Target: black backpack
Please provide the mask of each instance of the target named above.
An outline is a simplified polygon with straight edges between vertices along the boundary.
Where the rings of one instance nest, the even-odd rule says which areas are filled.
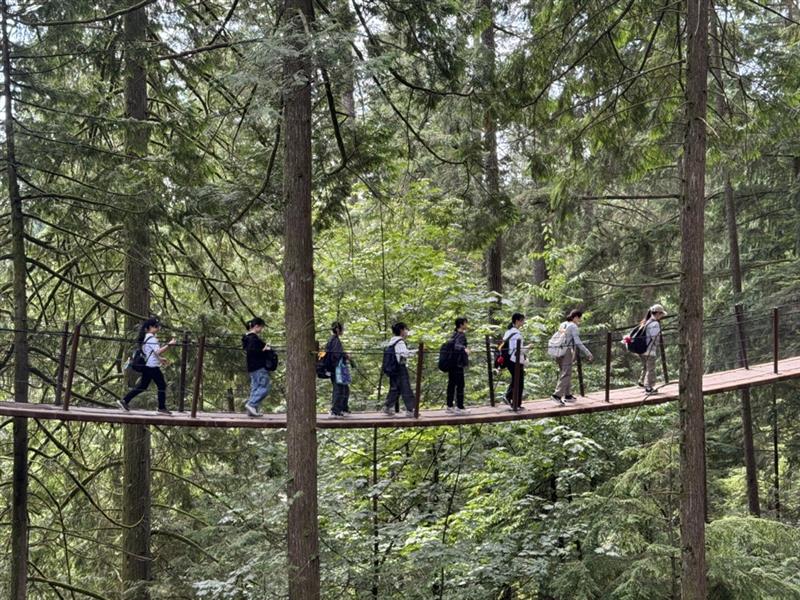
[[[130,357],[127,365],[130,369],[136,372],[143,372],[146,365],[146,359],[143,351],[141,346],[137,346]]]
[[[266,370],[272,372],[276,370],[278,366],[279,362],[278,356],[275,350],[270,349],[265,351],[264,360]]]
[[[319,351],[315,369],[318,378],[323,379],[333,379],[333,370],[330,366],[330,354],[326,351]]]
[[[511,363],[508,340],[504,339],[499,345],[495,353],[495,358],[494,365],[496,369],[511,369]]]
[[[458,354],[456,351],[455,335],[439,347],[439,359],[436,364],[442,372],[447,373],[453,370],[458,364]]]
[[[648,351],[647,336],[647,322],[643,325],[640,325],[634,328],[629,335],[631,341],[625,344],[628,351],[635,354],[643,354]]]
[[[399,369],[399,363],[396,356],[395,347],[400,340],[386,347],[383,352],[382,372],[388,376],[394,375]]]

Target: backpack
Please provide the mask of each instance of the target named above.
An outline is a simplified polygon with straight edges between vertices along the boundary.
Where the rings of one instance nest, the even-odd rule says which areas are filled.
[[[510,357],[507,340],[502,340],[500,344],[497,347],[495,353],[494,367],[499,370],[506,368],[510,368]]]
[[[131,355],[125,367],[137,372],[143,372],[144,368],[146,365],[146,359],[143,351],[141,346],[137,346]]]
[[[394,375],[399,369],[399,363],[396,356],[395,347],[400,340],[399,340],[383,349],[382,372],[388,376]]]
[[[567,354],[568,348],[566,341],[566,327],[562,325],[558,330],[549,340],[547,349],[548,355],[554,358],[560,358]]]
[[[331,379],[333,376],[332,370],[329,364],[330,360],[327,352],[325,350],[318,352],[315,370],[318,378],[323,379]]]
[[[623,342],[629,352],[641,355],[647,352],[648,348],[647,339],[647,323],[634,328],[626,338],[627,341]]]
[[[449,340],[442,344],[439,350],[437,365],[439,370],[443,372],[448,372],[457,366],[458,360],[458,354],[455,349],[455,335],[449,339]]]
[[[271,349],[265,351],[264,361],[266,370],[272,372],[276,370],[278,366],[279,361],[278,356],[275,350]]]

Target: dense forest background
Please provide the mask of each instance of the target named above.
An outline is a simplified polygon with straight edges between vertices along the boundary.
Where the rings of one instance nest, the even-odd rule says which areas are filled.
[[[0,212],[0,400],[21,399],[13,365],[24,338],[29,366],[24,392],[29,402],[53,402],[61,332],[79,321],[84,329],[72,401],[110,408],[131,383],[121,369],[142,316],[158,314],[166,325],[162,338],[207,335],[204,406],[239,410],[249,388],[238,338],[253,315],[267,319],[266,338],[282,352],[294,342],[284,332],[284,97],[303,83],[286,74],[286,62],[303,53],[312,57],[313,207],[316,338],[324,343],[332,320],[342,320],[355,363],[351,407],[374,410],[387,386],[379,376],[380,347],[395,319],[410,323],[413,340],[437,348],[457,315],[470,318],[474,360],[467,373],[468,405],[489,402],[482,340],[503,330],[512,310],[529,315],[525,336],[535,344],[525,396],[547,397],[556,379],[543,345],[569,308],[586,310],[583,333],[595,356],[601,356],[606,331],[636,323],[654,301],[677,313],[680,269],[679,205],[685,120],[686,52],[685,1],[318,0],[300,52],[282,2],[249,0],[116,0],[108,2],[2,0],[4,165]],[[317,432],[321,584],[324,598],[557,599],[651,599],[680,597],[678,408],[672,404],[628,411],[487,426]],[[286,432],[114,426],[46,421],[27,422],[29,553],[27,592],[29,598],[202,598],[255,599],[287,597],[287,455]],[[770,308],[781,306],[785,356],[797,347],[800,292],[800,9],[793,0],[763,1],[715,1],[710,10],[705,231],[706,370],[733,367],[740,359],[732,306],[743,303],[752,362],[769,360]],[[708,587],[713,599],[800,598],[800,432],[797,383],[783,383],[750,391],[746,421],[738,392],[706,398]],[[0,422],[0,594],[19,599],[12,518],[13,456],[22,439],[21,423]],[[443,404],[444,380],[429,360],[422,402],[431,408]],[[147,508],[128,500],[133,463],[147,466]],[[636,365],[615,346],[614,385],[631,385]],[[287,384],[280,368],[265,409],[285,411]],[[677,333],[668,320],[665,339],[672,378],[677,377]],[[587,388],[600,387],[603,366],[586,364]],[[317,410],[329,409],[329,383],[318,382]],[[175,408],[177,371],[168,367],[169,405]],[[20,286],[24,287],[27,328],[19,337]],[[146,569],[136,573],[137,542],[146,544]],[[751,486],[745,469],[748,432],[752,432]],[[155,407],[154,390],[138,406]]]

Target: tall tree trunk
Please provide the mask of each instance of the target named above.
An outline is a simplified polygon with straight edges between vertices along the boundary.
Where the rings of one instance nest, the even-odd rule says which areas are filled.
[[[126,600],[146,600],[149,596],[147,584],[152,578],[150,549],[151,503],[150,485],[151,475],[150,454],[151,446],[149,429],[143,425],[125,425],[123,429],[123,479],[122,522],[127,525],[122,534],[122,577]],[[141,157],[148,155],[149,129],[146,123],[148,107],[146,72],[147,14],[143,7],[124,15],[123,30],[125,45],[125,91],[126,115],[131,121],[126,132],[126,149],[130,155]],[[145,316],[149,315],[150,293],[149,279],[150,273],[149,255],[151,246],[148,222],[144,218],[128,216],[124,223],[126,259],[124,289],[124,305],[130,313]],[[135,329],[137,324],[131,317],[126,317],[126,328],[129,332]],[[139,206],[146,206],[146,197]]]
[[[14,314],[14,402],[28,402],[29,386],[29,366],[28,362],[26,260],[24,221],[17,171],[13,106],[10,43],[8,37],[8,8],[6,0],[2,0],[2,38],[4,125],[6,158],[6,173],[11,214]],[[13,422],[13,467],[10,596],[11,600],[24,600],[27,596],[28,533],[29,525],[27,505],[28,487],[28,424],[26,418],[16,417]]]
[[[793,184],[799,188],[795,191],[794,198],[795,226],[795,256],[800,258],[800,156],[795,156],[792,161],[793,177]]]
[[[758,483],[758,473],[755,454],[753,431],[750,388],[743,388],[740,392],[744,460],[746,469],[746,482],[749,512],[755,516],[760,516],[760,505]],[[738,234],[736,202],[729,168],[723,162],[724,198],[724,205],[729,244],[729,252],[733,297],[734,304],[740,303],[743,291],[743,285]],[[712,63],[718,88],[715,101],[718,114],[724,118],[733,118],[732,112],[726,100],[723,80],[724,74],[722,68],[721,46],[719,40],[716,14],[712,7],[711,14],[713,31],[712,42],[714,51]],[[740,347],[740,363],[744,361]]]
[[[287,444],[290,506],[288,516],[289,596],[291,600],[314,600],[320,597],[320,586],[318,538],[316,408],[316,384],[314,372],[314,290],[311,199],[312,173],[311,116],[311,68],[308,53],[309,38],[305,30],[312,27],[314,18],[311,0],[285,0],[285,14],[289,22],[290,44],[296,50],[284,60],[284,164],[285,250],[284,262],[285,330],[287,338],[293,340],[287,350],[286,384],[287,394]]]
[[[708,0],[690,0],[687,4],[687,74],[686,97],[687,125],[684,144],[683,183],[681,202],[681,268],[679,322],[680,364],[679,401],[681,432],[680,440],[681,496],[680,502],[682,562],[681,595],[684,600],[704,600],[707,594],[704,521],[705,509],[705,460],[704,411],[702,387],[703,367],[703,293],[704,221],[706,146],[706,116],[708,60]]]
[[[497,123],[492,101],[495,79],[496,48],[495,44],[493,0],[478,0],[479,7],[487,11],[490,18],[489,25],[481,32],[481,39],[483,59],[483,77],[485,89],[483,123],[484,182],[487,208],[493,212],[501,209],[500,192],[499,167],[497,149]],[[498,308],[500,305],[499,300],[503,293],[502,266],[504,252],[502,235],[498,234],[486,253],[486,268],[489,291],[498,295]]]

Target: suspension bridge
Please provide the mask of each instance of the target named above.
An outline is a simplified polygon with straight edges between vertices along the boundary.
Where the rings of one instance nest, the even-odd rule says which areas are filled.
[[[484,404],[470,406],[467,414],[451,414],[439,405],[424,402],[423,384],[426,352],[423,343],[418,344],[416,375],[416,404],[413,417],[393,416],[370,410],[355,411],[349,416],[336,418],[326,413],[317,413],[317,427],[323,429],[394,428],[498,423],[591,413],[667,403],[678,399],[678,382],[669,382],[665,347],[661,349],[664,383],[652,393],[646,393],[641,387],[619,386],[623,378],[631,382],[630,369],[620,369],[620,363],[630,359],[616,344],[622,337],[618,329],[584,336],[584,342],[605,342],[605,360],[600,366],[605,380],[598,390],[585,393],[583,368],[579,358],[576,365],[581,393],[574,402],[560,405],[547,398],[523,400],[513,407],[495,399],[497,372],[493,370],[492,341],[485,337],[487,390],[482,393]],[[78,367],[78,352],[82,330],[80,324],[71,331],[65,328],[61,334],[61,353],[53,360],[57,367],[55,375],[44,382],[53,386],[54,402],[22,403],[0,400],[0,416],[85,422],[216,428],[286,428],[286,412],[269,412],[258,418],[234,411],[232,392],[227,390],[229,411],[203,410],[203,369],[208,350],[221,349],[231,351],[236,347],[208,344],[202,335],[193,344],[184,336],[177,384],[178,410],[169,415],[135,407],[129,413],[113,408],[110,401],[102,405],[87,403],[88,394],[75,391],[76,376],[89,391],[109,393],[107,385]],[[708,330],[706,373],[703,379],[703,393],[710,395],[800,378],[800,350],[797,346],[799,309],[788,307],[775,308],[768,314],[748,315],[738,306],[731,316],[713,318],[713,329]],[[191,403],[185,403],[189,374],[189,350],[194,346]],[[116,344],[130,344],[130,339],[85,335],[84,340],[102,340]],[[0,394],[11,397],[9,386],[1,386]],[[768,361],[751,364],[752,355]],[[0,367],[0,373],[10,370],[10,361]],[[104,359],[111,364],[119,364],[112,358]],[[472,373],[481,371],[479,363]]]

